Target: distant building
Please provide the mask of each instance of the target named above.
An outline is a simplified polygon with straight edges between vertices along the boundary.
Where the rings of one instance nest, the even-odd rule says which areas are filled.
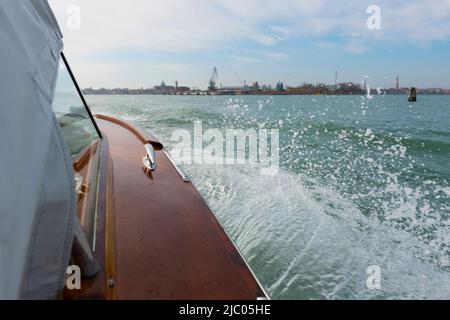
[[[303,83],[301,86],[297,87],[290,87],[286,90],[288,90],[289,94],[302,95],[314,95],[318,93],[314,85],[313,84],[309,84]]]
[[[129,89],[127,88],[116,88],[112,89],[112,94],[115,95],[125,95],[129,94]]]
[[[176,93],[179,94],[185,94],[190,92],[192,90],[188,87],[184,86],[178,86],[176,89]]]
[[[365,92],[361,87],[360,85],[350,82],[346,82],[344,83],[339,83],[336,90],[336,93],[342,95],[353,95],[364,94]]]
[[[160,94],[164,95],[175,94],[176,92],[176,90],[174,86],[167,86],[164,81],[162,81],[160,86],[155,86],[153,90],[154,94]]]
[[[142,87],[139,89],[130,89],[128,90],[128,94],[135,95],[137,95],[144,94],[144,90]]]
[[[284,84],[282,82],[278,82],[276,86],[276,91],[284,91]]]
[[[222,88],[218,89],[217,94],[222,95],[240,95],[242,92],[243,87],[239,86],[223,86]]]

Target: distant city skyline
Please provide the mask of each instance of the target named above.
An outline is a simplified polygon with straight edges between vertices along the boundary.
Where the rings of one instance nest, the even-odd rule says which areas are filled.
[[[371,1],[337,1],[321,0],[312,2],[300,0],[268,1],[247,0],[187,1],[173,0],[159,1],[77,0],[49,0],[64,33],[65,52],[81,85],[85,87],[107,87],[150,88],[164,80],[168,84],[178,83],[191,87],[207,88],[213,65],[219,69],[219,83],[228,86],[256,82],[275,85],[280,80],[290,87],[306,83],[335,84],[335,70],[339,71],[338,82],[368,83],[372,87],[395,88],[397,75],[402,87],[450,88],[450,0],[376,1],[380,9],[381,30],[369,30],[366,24],[369,15],[366,11]],[[68,20],[74,16],[70,7],[76,5],[80,10],[80,28],[72,28]]]
[[[372,89],[382,88],[383,89],[403,89],[407,88],[416,87],[422,89],[441,89],[450,90],[450,87],[431,87],[409,86],[402,85],[399,76],[393,78],[393,82],[391,86],[374,86],[369,83],[366,77],[362,82],[352,81],[341,81],[337,78],[332,82],[319,82],[305,81],[301,83],[296,84],[284,82],[280,80],[275,83],[263,83],[257,80],[249,81],[244,80],[241,82],[237,81],[236,83],[224,85],[222,82],[218,81],[217,86],[218,88],[225,87],[251,86],[252,84],[257,83],[261,86],[277,87],[275,86],[279,83],[281,83],[286,87],[298,87],[306,85],[318,85],[322,84],[329,85],[335,85],[349,83],[360,85],[363,87],[367,86]],[[176,79],[173,84],[163,79],[162,79],[160,83],[156,83],[152,85],[145,86],[143,85],[135,87],[121,86],[114,87],[110,87],[102,86],[104,88],[112,89],[117,88],[122,88],[137,89],[141,88],[148,89],[154,88],[155,86],[159,86],[164,83],[164,85],[177,87],[180,86],[184,87],[188,87],[192,89],[197,89],[206,90],[208,86],[206,84],[200,87],[198,86],[192,86],[187,83],[181,83]],[[94,86],[89,87],[96,88],[101,88]]]
[[[348,81],[339,81],[337,78],[333,83],[319,82],[315,83],[310,81],[306,81],[299,84],[289,84],[282,81],[281,80],[276,83],[262,83],[258,80],[247,82],[249,81],[244,81],[230,85],[224,85],[221,82],[217,83],[217,88],[240,87],[252,86],[256,83],[261,87],[268,87],[275,88],[280,83],[286,88],[294,88],[311,85],[315,86],[320,85],[325,85],[330,86],[350,83],[361,86],[363,88],[369,87],[372,91],[378,88],[385,89],[393,89],[397,90],[406,89],[413,87],[420,89],[442,89],[450,92],[450,87],[429,87],[407,86],[402,85],[398,76],[393,79],[394,83],[390,86],[371,86],[366,79],[360,82]],[[173,84],[163,79],[160,83],[146,86],[143,85],[135,87],[123,86],[110,87],[104,86],[89,86],[85,88],[98,89],[106,89],[110,90],[117,89],[129,89],[133,90],[146,89],[154,89],[155,87],[166,86],[177,88],[177,87],[195,90],[208,90],[207,85],[202,87],[196,86],[191,86],[185,83],[180,83],[177,79]]]

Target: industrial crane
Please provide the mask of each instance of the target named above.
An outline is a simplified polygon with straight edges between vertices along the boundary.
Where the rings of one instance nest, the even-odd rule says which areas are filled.
[[[218,75],[218,71],[216,67],[214,67],[213,70],[209,83],[209,85],[208,89],[211,91],[216,91],[217,89]]]

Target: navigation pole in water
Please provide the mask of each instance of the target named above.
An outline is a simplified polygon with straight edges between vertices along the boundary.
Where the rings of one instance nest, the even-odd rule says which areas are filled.
[[[409,92],[409,96],[408,101],[411,102],[416,102],[417,100],[417,95],[416,88],[414,87],[412,87]]]

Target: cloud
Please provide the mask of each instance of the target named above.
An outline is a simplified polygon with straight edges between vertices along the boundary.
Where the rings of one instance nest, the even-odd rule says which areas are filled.
[[[295,31],[294,27],[288,26],[273,25],[269,27],[269,28],[275,38],[280,41],[284,41],[287,40],[297,33]]]
[[[54,10],[63,31],[65,38],[66,47],[74,55],[79,56],[123,49],[143,49],[164,52],[197,51],[216,47],[229,42],[245,40],[266,46],[274,45],[279,40],[276,34],[272,35],[242,18],[238,13],[231,14],[219,3],[203,0],[190,1],[178,0],[153,1],[131,0],[125,1],[111,0],[49,0],[50,4]],[[78,6],[81,10],[81,28],[77,30],[70,30],[67,23],[70,16],[66,9],[74,5]]]
[[[92,85],[96,87],[108,87],[110,88],[128,86],[129,87],[138,88],[142,86],[147,87],[151,87],[156,83],[160,83],[163,79],[168,83],[173,83],[177,80],[180,80],[180,84],[186,84],[189,79],[189,75],[195,70],[189,65],[170,63],[147,63],[136,65],[124,63],[106,63],[98,62],[78,61],[75,73],[77,79],[81,79],[81,85],[84,87]],[[95,81],[91,81],[94,76]],[[151,75],[151,81],[148,75]],[[95,70],[94,74],[91,70]]]
[[[249,39],[257,42],[264,45],[269,46],[275,44],[275,43],[277,40],[277,39],[269,35],[264,34],[256,32],[248,32],[246,36]]]
[[[450,0],[401,0],[395,3],[385,0],[378,0],[382,18],[382,30],[376,34],[365,27],[368,16],[365,11],[370,2],[364,1],[343,0],[338,3],[330,0],[319,0],[315,1],[297,0],[271,1],[267,0],[221,0],[217,1],[197,0],[190,1],[178,0],[153,1],[131,0],[125,1],[111,0],[50,0],[64,31],[66,43],[74,53],[84,54],[130,47],[169,52],[202,50],[236,41],[245,40],[266,46],[272,46],[280,42],[293,38],[311,38],[331,35],[335,35],[345,38],[353,37],[364,38],[368,42],[374,40],[424,42],[446,40],[450,39]],[[82,24],[80,30],[68,30],[66,23],[68,17],[67,8],[71,5],[78,5],[81,9]]]
[[[189,71],[193,68],[191,66],[186,64],[168,63],[156,63],[154,64],[144,64],[145,67],[151,69],[159,69],[165,71],[174,71],[178,72],[182,71],[184,72]]]
[[[303,48],[303,43],[313,43],[314,48],[344,50],[352,54],[364,54],[380,44],[387,48],[392,43],[425,46],[435,41],[450,41],[450,0],[377,0],[376,4],[381,8],[381,30],[367,30],[366,22],[369,15],[365,12],[368,6],[375,3],[371,0],[342,0],[338,2],[330,0],[215,0],[166,0],[162,1],[152,0],[49,0],[63,30],[66,51],[70,53],[71,59],[81,63],[99,61],[99,70],[108,73],[105,57],[110,58],[113,70],[125,70],[125,66],[120,67],[116,62],[121,54],[129,59],[131,53],[167,55],[164,62],[171,61],[171,56],[198,55],[205,57],[213,56],[220,61],[224,57],[236,63],[261,63],[267,60],[280,61],[288,58],[286,47],[294,51]],[[72,4],[81,7],[81,30],[70,30],[67,26],[68,15],[67,10]],[[158,76],[164,68],[173,72],[190,72],[181,65],[165,63],[146,67]],[[248,47],[256,51],[265,52],[252,55],[242,54],[241,47]],[[87,81],[98,75],[88,77],[86,72]]]
[[[263,61],[259,58],[250,56],[238,55],[227,55],[227,57],[235,62],[240,64],[259,63]]]

